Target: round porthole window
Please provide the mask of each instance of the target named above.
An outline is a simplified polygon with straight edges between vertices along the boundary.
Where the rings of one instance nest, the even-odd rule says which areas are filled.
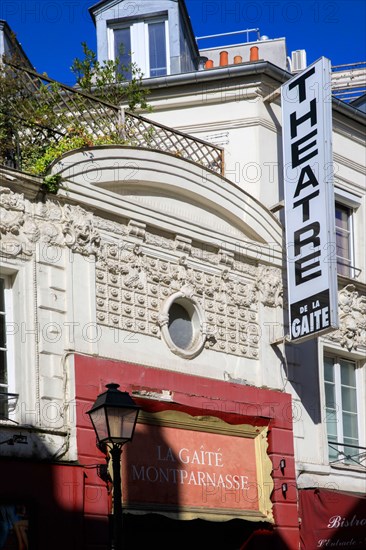
[[[192,322],[192,317],[185,307],[181,305],[177,302],[173,302],[169,310],[168,330],[171,338],[174,344],[181,349],[187,349],[191,346],[194,332]]]
[[[194,358],[203,348],[206,337],[203,327],[205,326],[203,312],[202,308],[198,302],[181,291],[170,297],[164,304],[160,318],[161,331],[163,338],[172,352],[184,358]]]

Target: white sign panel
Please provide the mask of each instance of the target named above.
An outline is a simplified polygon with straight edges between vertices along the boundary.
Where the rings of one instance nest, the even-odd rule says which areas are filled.
[[[335,209],[333,183],[331,75],[330,60],[322,58],[285,83],[281,89],[284,168],[284,184],[289,318],[290,336],[293,341],[313,337],[336,328],[338,323],[336,247],[335,228]]]

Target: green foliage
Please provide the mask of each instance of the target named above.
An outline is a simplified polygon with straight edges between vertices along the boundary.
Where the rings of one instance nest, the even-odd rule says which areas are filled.
[[[55,194],[57,193],[60,187],[62,187],[62,180],[61,175],[57,174],[53,175],[51,175],[45,176],[43,182],[42,186],[48,193]]]
[[[23,170],[29,173],[37,175],[44,175],[52,163],[58,158],[64,154],[75,149],[90,147],[101,145],[115,144],[117,143],[121,144],[121,140],[117,134],[111,132],[108,136],[103,136],[95,137],[88,133],[86,129],[77,126],[68,128],[68,134],[57,141],[53,142],[42,152],[38,150],[31,153],[28,157],[23,159]]]
[[[21,97],[22,93],[22,88],[18,80],[7,65],[5,65],[1,59],[0,64],[0,161],[5,164],[12,162],[14,156],[15,138],[17,127],[15,122],[12,117],[13,98]]]
[[[35,81],[26,80],[20,77],[22,71],[15,68],[14,64],[19,67],[19,63],[17,59],[3,57],[0,63],[0,164],[17,165],[20,169],[19,162],[19,152],[24,159],[36,158],[43,154],[48,142],[54,138],[55,130],[59,125],[58,96],[59,84],[55,82],[44,84],[41,80]]]
[[[106,135],[97,136],[97,130],[84,119],[82,124],[78,119],[78,111],[85,112],[85,97],[80,94],[73,94],[69,104],[64,89],[59,83],[36,77],[33,79],[17,68],[20,62],[13,59],[0,61],[0,164],[16,165],[25,172],[46,177],[45,184],[48,192],[57,192],[60,182],[52,176],[46,176],[49,167],[57,158],[74,149],[111,144],[136,144],[132,135],[127,141],[123,139],[123,127],[118,133],[112,130]],[[127,104],[130,112],[138,109],[151,110],[147,102],[148,90],[142,86],[142,73],[134,63],[130,63],[127,67],[120,64],[118,60],[99,63],[95,54],[86,44],[82,43],[84,59],[75,59],[71,68],[76,78],[79,89],[93,96],[97,99],[106,101],[114,105]],[[124,74],[131,74],[131,79],[127,81]],[[152,134],[147,137],[151,140]]]
[[[75,76],[77,83],[81,90],[94,95],[99,98],[114,104],[127,103],[129,111],[133,112],[138,109],[147,110],[152,110],[147,102],[148,90],[142,86],[142,82],[143,74],[136,64],[131,61],[127,66],[121,64],[118,58],[115,60],[108,60],[101,63],[97,60],[96,53],[92,50],[83,41],[82,46],[84,57],[83,59],[75,58],[71,70]],[[127,80],[124,74],[131,74],[131,79]]]

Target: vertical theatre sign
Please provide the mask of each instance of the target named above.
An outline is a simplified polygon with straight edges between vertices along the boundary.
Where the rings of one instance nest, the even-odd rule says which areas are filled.
[[[281,89],[284,167],[284,184],[289,315],[290,336],[293,341],[313,337],[337,328],[338,321],[337,306],[337,286],[334,194],[332,176],[332,126],[331,75],[330,60],[322,58],[284,84]]]

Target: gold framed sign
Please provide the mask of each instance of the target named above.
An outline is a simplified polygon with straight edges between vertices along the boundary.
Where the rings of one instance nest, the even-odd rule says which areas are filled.
[[[272,464],[267,454],[267,427],[246,425],[231,425],[216,417],[210,416],[191,416],[185,413],[170,410],[157,413],[140,413],[133,442],[123,448],[122,485],[124,509],[134,513],[156,512],[177,519],[194,519],[198,518],[215,521],[226,521],[232,519],[273,522],[272,505],[270,496],[273,489]]]

